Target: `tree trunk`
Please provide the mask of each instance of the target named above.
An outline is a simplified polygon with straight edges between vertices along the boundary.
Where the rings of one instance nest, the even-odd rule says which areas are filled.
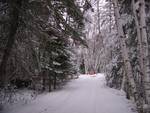
[[[138,46],[138,53],[139,51],[138,56],[140,67],[141,81],[141,85],[143,86],[140,86],[144,89],[143,96],[144,94],[143,98],[141,97],[142,98],[138,100],[141,100],[141,103],[140,101],[142,109],[140,110],[143,110],[143,106],[142,108],[144,101],[146,102],[147,99],[145,89],[145,85],[143,83],[144,79],[146,75],[146,71],[145,66],[146,66],[144,61],[144,57],[147,57],[145,55],[144,44],[143,46],[144,42],[143,43],[142,39],[143,41],[142,36],[141,32],[142,34],[140,27],[140,23],[138,19],[138,15],[136,11],[135,0],[132,0],[132,4],[134,17],[136,28],[138,43],[137,48]]]
[[[143,59],[143,52],[144,52],[142,48],[144,48],[142,46],[142,42],[140,30],[140,26],[138,21],[137,12],[136,14],[136,10],[135,6],[136,8],[134,0],[132,0],[133,10],[134,17],[136,28],[137,34],[138,44],[139,58],[138,56],[140,65],[140,70],[143,76],[145,74],[144,69],[144,65],[143,62],[144,64]]]
[[[54,89],[56,89],[56,87],[57,83],[56,85],[57,77],[55,73],[54,78]]]
[[[47,74],[45,70],[41,70],[43,71],[42,74],[42,91],[45,91],[46,87],[46,76]]]
[[[143,48],[143,57],[144,55],[143,60],[144,64],[143,71],[145,72],[144,79],[144,85],[146,97],[146,104],[148,105],[146,109],[150,109],[149,106],[150,108],[150,70],[149,65],[150,67],[149,61],[149,57],[148,46],[148,42],[146,28],[146,21],[145,17],[146,19],[145,6],[145,0],[139,0],[140,2],[139,8],[140,12],[140,23],[141,27],[140,25],[141,32],[141,36]],[[147,113],[150,112],[150,111],[147,111]]]
[[[100,25],[101,23],[100,23],[100,9],[99,9],[99,0],[97,0],[97,13],[98,13],[98,33],[99,33],[99,36],[100,36],[101,33],[101,25]],[[100,37],[99,37],[100,38]]]
[[[52,82],[51,77],[51,73],[50,71],[48,76],[49,78],[49,92],[53,91],[52,90]]]
[[[119,14],[118,0],[113,0],[114,6],[115,14],[117,29],[118,33],[121,46],[121,50],[123,61],[124,59],[125,70],[127,70],[127,76],[129,80],[129,82],[131,86],[132,90],[132,94],[134,97],[134,101],[136,102],[138,98],[137,95],[137,90],[135,82],[133,76],[132,69],[128,53],[128,49],[127,49],[125,40],[125,36],[123,32],[123,25],[122,27],[120,12]]]
[[[1,82],[1,86],[3,87],[8,84],[7,83],[7,82],[6,69],[7,65],[10,54],[15,41],[15,35],[16,35],[19,24],[19,15],[21,7],[22,0],[11,0],[9,1],[10,11],[10,26],[9,30],[8,39],[4,52],[0,66],[0,71],[1,75],[0,77],[1,81],[0,82]]]

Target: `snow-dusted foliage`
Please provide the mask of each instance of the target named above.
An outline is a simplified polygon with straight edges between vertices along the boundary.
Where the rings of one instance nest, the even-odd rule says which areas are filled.
[[[11,106],[16,105],[27,105],[25,104],[29,103],[35,99],[36,99],[36,98],[38,94],[38,92],[36,91],[31,90],[27,89],[24,89],[20,90],[10,87],[12,89],[6,89],[0,90],[0,103],[1,101],[0,106],[0,112],[2,109],[6,109]],[[4,105],[6,106],[1,106]]]
[[[92,0],[91,3],[94,10],[94,12],[93,13],[90,9],[87,13],[86,11],[85,17],[87,17],[88,21],[86,22],[85,31],[87,40],[88,48],[84,48],[83,51],[84,60],[85,68],[85,72],[88,73],[95,71],[93,72],[105,72],[107,76],[108,82],[109,85],[113,85],[112,84],[109,79],[115,79],[110,75],[112,75],[114,67],[118,68],[119,59],[121,59],[120,54],[120,47],[118,39],[117,32],[115,26],[115,21],[113,9],[113,5],[110,3],[103,0],[98,1]],[[122,74],[122,72],[119,73]]]
[[[86,45],[82,34],[82,30],[84,26],[83,19],[84,21],[83,14],[90,6],[90,5],[86,0],[82,0],[83,2],[76,0],[23,0],[0,0],[0,89],[6,89],[10,84],[10,87],[16,86],[16,89],[20,89],[25,88],[29,89],[29,87],[35,90],[45,91],[55,89],[59,86],[66,81],[71,78],[77,77],[78,71],[78,67],[76,58],[76,54],[74,51],[76,45]]]
[[[149,28],[149,1],[145,0],[110,0],[106,1],[100,0],[91,0],[92,6],[95,12],[87,12],[86,16],[90,22],[86,24],[86,29],[85,29],[87,40],[88,48],[84,48],[83,51],[85,70],[86,73],[95,72],[105,72],[106,75],[107,85],[119,89],[123,89],[126,93],[127,98],[134,100],[137,106],[138,111],[141,113],[149,113],[150,99],[149,94],[150,96],[150,77],[149,73],[150,71],[149,60],[150,62],[149,55],[149,31],[148,33]]]

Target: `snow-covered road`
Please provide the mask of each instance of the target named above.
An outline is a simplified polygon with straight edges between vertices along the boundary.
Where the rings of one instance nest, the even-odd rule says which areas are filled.
[[[10,109],[5,113],[136,113],[132,111],[131,110],[132,106],[131,102],[128,101],[130,100],[126,100],[125,97],[122,92],[119,91],[114,89],[108,88],[105,84],[104,74],[99,74],[95,76],[97,77],[93,77],[85,75],[80,76],[79,79],[73,80],[66,85],[63,89],[46,94],[40,95],[37,99],[30,103],[25,105],[21,105],[16,108]]]

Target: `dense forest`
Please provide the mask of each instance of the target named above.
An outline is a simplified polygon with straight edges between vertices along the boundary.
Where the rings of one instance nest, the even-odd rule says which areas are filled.
[[[0,3],[0,77],[1,97],[5,97],[6,94],[2,92],[6,92],[14,89],[29,88],[34,90],[43,91],[50,91],[57,88],[62,83],[72,78],[77,78],[79,73],[78,65],[78,61],[77,57],[78,53],[77,49],[79,45],[86,46],[84,33],[81,32],[84,28],[84,20],[83,16],[85,11],[91,7],[87,0],[79,1],[74,0],[70,1],[64,0],[58,1],[60,0],[1,0]]]
[[[84,58],[85,69],[87,73],[92,70],[96,73],[103,72],[106,76],[107,85],[110,87],[122,90],[126,92],[126,97],[131,100],[135,102],[139,113],[149,113],[150,111],[150,63],[150,56],[149,58],[150,51],[149,44],[150,46],[149,40],[150,36],[149,32],[150,26],[150,0],[108,0],[105,2],[101,0],[96,0],[98,1],[91,0],[92,7],[94,7],[94,14],[88,11],[87,16],[91,17],[92,24],[87,22],[86,26],[86,37],[87,43],[89,48],[84,48],[83,54]],[[92,16],[89,15],[92,14]]]
[[[7,95],[13,95],[10,92],[25,88],[41,92],[47,91],[51,92],[53,90],[58,88],[68,81],[68,80],[77,78],[81,74],[87,74],[104,73],[106,78],[107,86],[120,90],[123,90],[126,94],[126,98],[133,101],[136,105],[137,111],[140,113],[150,113],[150,35],[150,0],[0,0],[0,102],[0,106],[6,105],[4,100],[8,101]]]
[[[85,47],[84,34],[81,32],[84,26],[83,17],[83,13],[88,7],[88,2],[84,1],[84,3],[77,2],[73,1],[61,0],[63,1],[51,0],[4,0],[0,2],[0,48],[0,69],[1,77],[0,75],[1,88],[6,87],[10,84],[16,85],[20,85],[16,87],[25,87],[18,83],[24,82],[27,85],[37,85],[33,82],[38,82],[43,79],[44,90],[46,86],[45,79],[49,81],[48,85],[53,84],[55,88],[56,82],[58,79],[63,81],[63,79],[67,79],[69,74],[71,77],[78,74],[78,70],[76,64],[77,60],[75,55],[77,51],[75,50],[78,45],[84,45]],[[51,90],[51,86],[49,86],[49,90]]]

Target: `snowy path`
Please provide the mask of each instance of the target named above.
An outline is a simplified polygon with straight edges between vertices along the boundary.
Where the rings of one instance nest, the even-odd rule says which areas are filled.
[[[80,76],[80,78],[71,82],[61,90],[46,94],[47,95],[42,95],[31,103],[18,107],[15,109],[11,109],[5,112],[8,113],[136,113],[132,111],[131,110],[132,103],[125,99],[125,98],[121,92],[114,89],[111,89],[105,86],[105,82],[103,74],[99,74],[95,77],[91,77],[84,75]]]

